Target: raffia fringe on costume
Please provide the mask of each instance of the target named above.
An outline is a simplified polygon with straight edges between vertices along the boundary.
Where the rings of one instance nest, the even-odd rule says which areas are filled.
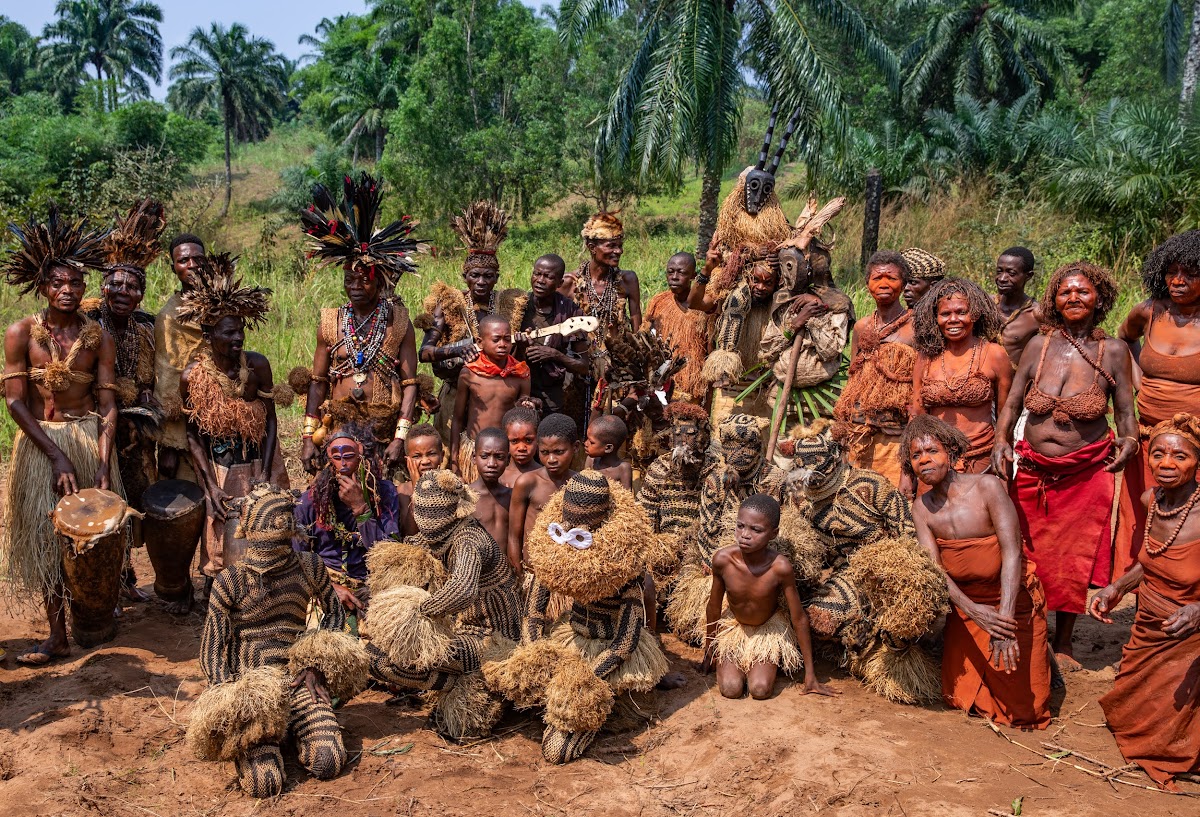
[[[436,592],[445,583],[446,573],[444,565],[424,547],[394,540],[385,540],[377,543],[367,554],[367,563],[371,592],[377,594],[394,587],[406,585],[420,588],[430,593]]]
[[[716,349],[707,356],[701,372],[701,378],[710,384],[722,381],[732,384],[739,382],[744,372],[744,367],[742,359],[738,352],[732,350]]]
[[[475,441],[463,433],[460,438],[457,463],[462,480],[468,484],[478,479],[478,472],[474,461],[475,447]]]
[[[266,406],[260,399],[245,400],[226,395],[220,382],[208,369],[213,365],[206,358],[192,370],[188,385],[188,412],[203,431],[213,437],[234,437],[257,444],[264,438],[266,426]]]
[[[589,663],[577,653],[570,653],[560,665],[546,688],[545,721],[549,726],[567,731],[596,731],[602,728],[612,711],[614,699],[614,691],[609,682],[596,676]]]
[[[850,669],[872,691],[893,702],[909,704],[932,703],[941,697],[941,681],[939,668],[921,647],[913,645],[899,651],[891,649],[876,639],[864,653],[850,656]]]
[[[869,601],[872,621],[878,629],[901,641],[914,641],[927,633],[934,620],[948,610],[948,594],[945,575],[933,562],[921,546],[911,536],[892,539],[883,539],[860,547],[850,556],[847,576],[852,583]]]
[[[473,672],[456,678],[449,688],[437,694],[437,702],[431,714],[436,729],[439,733],[457,741],[487,737],[502,715],[502,701],[489,691],[480,672]]]
[[[446,622],[430,618],[420,611],[420,606],[431,595],[420,588],[401,585],[372,595],[369,622],[370,640],[387,654],[392,661],[401,667],[425,671],[445,662],[449,657],[454,633]]]
[[[669,665],[654,635],[647,629],[643,628],[636,648],[619,669],[605,679],[614,692],[619,694],[628,691],[647,692],[654,688],[661,679],[669,670]],[[551,641],[565,647],[572,647],[579,652],[590,667],[594,664],[597,658],[611,646],[608,640],[586,638],[575,631],[569,621],[564,621],[554,628],[549,637]]]
[[[484,678],[490,689],[502,695],[520,709],[524,709],[544,705],[547,686],[560,665],[570,654],[569,649],[545,639],[541,639],[517,647],[503,660],[484,660],[481,667]]]
[[[54,491],[53,469],[50,460],[23,432],[18,431],[14,442],[0,542],[0,562],[8,581],[9,602],[16,607],[40,602],[43,592],[62,586],[63,581],[61,549],[50,516],[60,498]],[[79,488],[94,487],[93,479],[98,469],[98,439],[99,417],[92,415],[80,419],[61,422],[38,421],[42,430],[73,464]],[[124,497],[115,445],[110,457],[110,490]]]
[[[360,640],[346,633],[322,629],[306,631],[288,650],[289,661],[288,671],[291,676],[308,667],[321,673],[332,696],[345,702],[365,689],[368,678],[370,659],[368,653]]]
[[[791,624],[783,610],[779,608],[766,623],[757,627],[738,623],[734,618],[726,618],[719,621],[716,639],[716,656],[718,660],[735,663],[744,674],[756,663],[771,663],[789,676],[797,673],[804,665],[797,646]]]
[[[269,666],[248,670],[238,680],[208,687],[197,700],[193,708],[185,739],[198,759],[233,761],[255,746],[267,743],[279,743],[286,735],[290,712],[287,680],[279,667]]]
[[[787,555],[792,564],[797,586],[811,589],[820,583],[829,551],[828,546],[804,515],[795,509],[790,502],[782,513],[780,528],[780,542],[787,541],[789,551]]]
[[[700,565],[694,562],[685,562],[681,568],[665,609],[665,616],[671,630],[677,637],[695,647],[703,642],[706,619],[706,608],[712,588],[712,577],[703,570]]]

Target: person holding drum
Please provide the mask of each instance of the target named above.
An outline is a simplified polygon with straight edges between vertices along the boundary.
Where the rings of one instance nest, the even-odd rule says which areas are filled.
[[[46,308],[7,327],[3,381],[7,409],[18,427],[9,473],[20,478],[9,480],[0,545],[0,560],[5,566],[9,589],[21,600],[42,595],[50,629],[49,638],[16,660],[25,665],[42,666],[68,655],[62,551],[50,515],[61,497],[92,487],[123,493],[113,445],[117,413],[114,392],[116,348],[111,336],[79,311],[85,290],[85,272],[104,265],[103,233],[89,230],[84,221],[65,218],[52,203],[45,223],[31,217],[22,227],[11,227],[19,247],[9,254],[4,270],[7,282],[25,293],[35,292],[46,300]]]
[[[316,552],[324,562],[335,592],[356,630],[358,619],[365,618],[369,601],[367,553],[379,540],[398,535],[400,528],[400,506],[397,487],[383,476],[374,438],[368,430],[349,422],[333,434],[324,447],[327,464],[318,472],[309,488],[303,494],[295,512],[298,530],[297,550]]]
[[[236,537],[226,521],[229,503],[247,494],[252,484],[268,481],[279,489],[290,485],[282,457],[277,455],[275,399],[286,405],[294,396],[286,385],[275,387],[270,363],[264,355],[244,349],[246,327],[261,326],[269,309],[270,289],[243,287],[236,273],[234,260],[226,253],[207,256],[195,271],[192,288],[184,294],[178,318],[201,326],[205,341],[194,359],[184,370],[179,381],[187,421],[187,435],[192,464],[207,498],[209,520],[203,535],[201,567],[206,577],[206,596],[214,577],[237,557],[226,552]]]

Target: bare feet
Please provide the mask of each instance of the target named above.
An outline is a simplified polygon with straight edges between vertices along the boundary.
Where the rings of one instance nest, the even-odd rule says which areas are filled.
[[[21,665],[38,667],[45,666],[55,661],[70,656],[70,648],[68,644],[55,644],[52,639],[48,639],[22,655],[17,656],[16,661]]]
[[[687,683],[687,678],[683,673],[677,672],[669,672],[657,683],[656,688],[659,690],[671,690],[684,687]]]
[[[1076,672],[1083,669],[1082,665],[1069,653],[1065,652],[1055,652],[1055,660],[1062,672]]]
[[[189,614],[192,610],[194,606],[194,599],[193,595],[189,593],[185,599],[166,603],[165,609],[168,614],[175,616],[183,616]]]

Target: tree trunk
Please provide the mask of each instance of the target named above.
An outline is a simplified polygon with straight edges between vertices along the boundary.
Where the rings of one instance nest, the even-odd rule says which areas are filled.
[[[227,215],[230,208],[231,200],[232,177],[231,168],[231,127],[229,119],[230,115],[227,110],[225,122],[225,144],[224,148],[225,168],[225,194],[224,203],[218,217],[223,218]]]
[[[384,140],[385,136],[383,127],[379,127],[376,132],[375,160],[377,164],[381,161],[384,148]]]
[[[702,260],[707,252],[716,227],[719,203],[721,176],[719,169],[712,167],[706,167],[704,171],[700,203],[700,209],[697,244],[697,264],[702,266]]]
[[[860,265],[864,270],[868,261],[878,248],[878,240],[880,224],[882,193],[882,177],[879,168],[871,168],[866,175],[865,208],[860,259]]]
[[[1197,81],[1200,76],[1200,0],[1195,0],[1188,47],[1185,58],[1182,76],[1180,99],[1181,116],[1186,115],[1191,106],[1196,91]]]

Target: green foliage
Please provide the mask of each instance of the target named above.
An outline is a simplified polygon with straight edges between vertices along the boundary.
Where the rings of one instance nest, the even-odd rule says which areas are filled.
[[[0,14],[0,103],[11,97],[41,88],[37,76],[38,51],[37,42],[22,25]]]

